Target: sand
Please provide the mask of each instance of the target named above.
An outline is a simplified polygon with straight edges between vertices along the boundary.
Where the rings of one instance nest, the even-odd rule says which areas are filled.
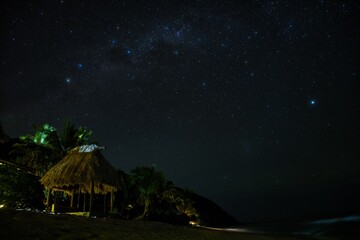
[[[40,240],[67,239],[71,240],[90,239],[98,239],[155,240],[221,240],[264,240],[281,239],[285,240],[308,239],[310,238],[291,236],[278,236],[238,233],[217,231],[205,229],[201,229],[190,226],[179,226],[156,222],[142,221],[113,220],[109,219],[98,219],[60,214],[57,215],[24,211],[16,211],[12,209],[0,209],[0,240],[10,239],[14,239],[18,240],[23,239]]]

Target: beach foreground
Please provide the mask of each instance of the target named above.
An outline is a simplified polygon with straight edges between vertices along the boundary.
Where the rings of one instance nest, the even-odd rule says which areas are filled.
[[[176,240],[185,240],[200,239],[213,240],[217,239],[226,240],[244,239],[249,240],[266,240],[279,239],[288,240],[305,239],[305,238],[294,236],[276,236],[253,234],[228,232],[209,230],[188,226],[177,226],[164,223],[155,222],[137,221],[114,220],[108,219],[97,219],[73,216],[61,214],[57,215],[24,211],[18,211],[11,209],[0,209],[0,239],[36,239],[40,240],[57,239],[69,239],[73,240],[78,239],[117,239],[138,240],[142,239],[155,240],[169,239]]]

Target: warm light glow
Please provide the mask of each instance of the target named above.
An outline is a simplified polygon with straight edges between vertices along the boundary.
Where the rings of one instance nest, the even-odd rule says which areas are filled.
[[[199,225],[197,221],[189,221],[189,225],[194,226],[198,226]]]
[[[0,208],[4,208],[5,206],[6,205],[2,204],[1,203]]]

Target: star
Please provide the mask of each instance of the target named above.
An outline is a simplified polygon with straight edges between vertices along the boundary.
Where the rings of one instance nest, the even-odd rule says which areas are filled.
[[[204,81],[201,82],[201,86],[204,90],[205,89],[207,85],[208,84]]]
[[[29,125],[46,123],[60,127],[67,118],[76,125],[90,128],[95,134],[91,140],[107,145],[106,158],[115,167],[130,173],[131,168],[157,163],[170,180],[215,198],[220,203],[229,203],[226,198],[230,193],[234,201],[225,208],[238,213],[239,220],[250,221],[287,217],[295,219],[297,213],[304,215],[301,202],[290,201],[286,213],[271,206],[265,211],[257,211],[256,204],[249,204],[242,196],[246,192],[246,199],[254,199],[265,193],[271,202],[282,203],[281,196],[289,194],[295,198],[298,186],[309,186],[307,204],[308,212],[322,215],[318,211],[332,215],[334,210],[341,212],[333,198],[337,194],[344,199],[348,197],[359,203],[360,197],[342,190],[336,180],[356,181],[346,176],[355,176],[359,155],[355,148],[360,138],[358,128],[358,78],[360,73],[356,64],[360,60],[357,49],[359,32],[355,20],[359,4],[342,1],[297,1],[253,1],[250,5],[244,1],[209,1],[209,5],[202,1],[161,1],[144,4],[137,0],[130,4],[125,1],[74,1],[58,0],[58,5],[53,7],[48,4],[28,4],[20,0],[13,0],[4,13],[5,25],[0,31],[4,38],[0,61],[6,76],[1,80],[0,101],[5,107],[1,106],[0,124],[5,133],[15,138],[33,132]],[[320,199],[315,200],[312,210],[310,204],[318,187],[328,190],[332,194],[324,194],[324,199],[333,199],[334,205],[318,210],[317,206]],[[329,163],[326,169],[321,168],[322,159]],[[346,158],[346,166],[341,162]]]
[[[176,38],[180,38],[181,37],[181,33],[182,32],[178,31],[175,33],[176,37]]]
[[[117,42],[114,38],[112,41],[111,39],[111,47],[116,47],[117,46]]]

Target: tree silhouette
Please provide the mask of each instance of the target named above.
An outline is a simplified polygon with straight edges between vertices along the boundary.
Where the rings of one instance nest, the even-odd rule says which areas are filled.
[[[89,143],[89,138],[93,133],[82,127],[76,128],[70,121],[66,121],[61,138],[56,131],[56,129],[48,124],[44,124],[41,126],[34,126],[35,134],[29,134],[20,137],[21,143],[17,143],[13,145],[12,155],[16,156],[17,162],[35,170],[35,174],[39,176],[44,176],[45,172],[64,157],[70,149]]]
[[[131,171],[131,184],[136,187],[138,195],[138,203],[144,205],[144,209],[142,214],[135,219],[142,219],[146,218],[150,210],[153,199],[158,195],[159,195],[165,186],[166,182],[165,178],[161,172],[157,171],[152,167],[137,167]]]
[[[17,162],[35,170],[35,175],[39,176],[43,176],[46,171],[54,164],[60,160],[63,154],[63,149],[62,149],[60,140],[57,135],[56,130],[48,124],[45,124],[39,127],[34,126],[35,132],[34,134],[29,134],[20,137],[21,143],[17,143],[13,145],[13,150],[10,154],[16,156]]]
[[[92,135],[92,131],[90,131],[83,127],[76,128],[74,124],[73,125],[70,121],[66,121],[64,125],[64,128],[60,137],[62,145],[65,151],[79,146],[89,144],[89,139]]]

